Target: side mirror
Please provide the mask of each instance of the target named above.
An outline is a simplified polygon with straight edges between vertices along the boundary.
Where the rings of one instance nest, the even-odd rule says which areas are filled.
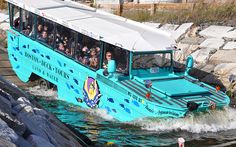
[[[193,57],[191,55],[187,57],[186,62],[186,69],[185,73],[188,74],[189,71],[193,68],[194,62]]]
[[[116,64],[115,60],[110,60],[109,62],[108,60],[108,65],[107,69],[108,73],[114,73],[116,70]]]

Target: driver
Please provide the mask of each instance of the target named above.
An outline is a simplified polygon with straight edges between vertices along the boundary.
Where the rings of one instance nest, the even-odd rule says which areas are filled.
[[[103,63],[103,68],[106,69],[107,69],[108,65],[108,63],[112,58],[112,53],[109,51],[106,52],[106,57],[104,58],[106,58]]]

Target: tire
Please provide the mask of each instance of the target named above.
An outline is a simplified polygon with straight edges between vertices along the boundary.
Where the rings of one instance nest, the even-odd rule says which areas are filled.
[[[39,85],[41,89],[46,90],[48,90],[52,88],[52,84],[46,80],[44,79],[39,79],[38,84]]]

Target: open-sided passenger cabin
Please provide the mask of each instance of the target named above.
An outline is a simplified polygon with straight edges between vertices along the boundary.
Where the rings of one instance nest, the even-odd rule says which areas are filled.
[[[69,1],[49,0],[7,0],[9,4],[10,23],[11,28],[8,32],[8,48],[9,58],[13,68],[17,75],[22,81],[26,82],[33,79],[38,79],[39,83],[42,88],[49,88],[53,85],[58,88],[58,98],[77,105],[83,108],[94,108],[105,109],[111,116],[121,121],[128,121],[140,118],[149,117],[182,117],[191,111],[200,111],[210,109],[210,105],[221,108],[229,103],[229,98],[223,93],[195,79],[188,75],[188,71],[192,68],[193,64],[192,58],[188,58],[186,71],[182,74],[176,74],[173,70],[173,49],[174,39],[167,33],[160,30],[148,27],[143,24]]]

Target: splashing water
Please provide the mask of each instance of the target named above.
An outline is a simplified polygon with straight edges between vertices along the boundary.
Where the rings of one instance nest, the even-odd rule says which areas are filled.
[[[51,89],[50,89],[46,91],[40,88],[40,86],[35,86],[33,87],[29,87],[27,90],[26,88],[27,92],[28,92],[33,95],[35,96],[46,97],[52,99],[57,99],[57,92]]]
[[[213,132],[224,131],[234,129],[236,129],[236,120],[235,113],[236,115],[236,110],[228,107],[224,109],[226,110],[211,111],[208,113],[203,113],[195,115],[192,115],[185,118],[173,119],[152,119],[152,118],[134,121],[134,124],[139,125],[140,125],[142,129],[152,131],[179,131],[177,130],[187,131],[192,133],[196,133]]]

